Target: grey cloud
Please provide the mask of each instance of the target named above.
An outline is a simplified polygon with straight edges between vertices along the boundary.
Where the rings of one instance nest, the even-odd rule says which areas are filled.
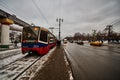
[[[38,25],[40,25],[44,27],[48,28],[51,26],[58,27],[58,22],[56,22],[56,18],[59,17],[64,19],[64,21],[62,24],[61,28],[64,33],[65,33],[64,35],[70,34],[71,33],[69,32],[74,33],[78,31],[86,33],[91,32],[92,29],[100,29],[104,28],[106,24],[108,24],[117,19],[120,17],[120,0],[34,0],[39,7],[42,12],[48,21],[49,23],[48,25],[45,20],[41,14],[38,9],[37,10],[35,6],[32,1],[33,0],[5,0],[3,1],[7,3],[6,4],[11,7],[9,8],[13,8],[16,13],[16,15],[23,19],[24,20],[29,22],[30,23],[32,22]],[[1,4],[1,0],[0,2]]]

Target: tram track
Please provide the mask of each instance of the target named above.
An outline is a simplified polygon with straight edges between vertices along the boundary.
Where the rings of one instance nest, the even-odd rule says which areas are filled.
[[[22,55],[21,53],[19,54],[12,55],[8,57],[3,57],[5,58],[1,59],[0,63],[1,67],[0,65],[0,70],[6,66],[8,66],[8,65],[13,63],[14,62],[15,62],[20,59],[26,56],[27,55]]]
[[[0,54],[0,59],[4,59],[12,56],[17,55],[21,53],[21,50],[19,49],[13,49],[13,50],[1,51]]]
[[[34,56],[33,55],[31,56],[27,56],[27,55],[23,57],[10,63],[11,64],[6,65],[1,68],[0,69],[0,80],[15,80],[20,76],[28,69],[34,64],[42,57],[38,56]]]
[[[42,57],[39,57],[29,65],[17,75],[12,79],[15,80],[20,76],[26,71],[35,63]]]
[[[38,72],[43,66],[43,65],[48,59],[52,53],[56,48],[56,47],[52,49],[47,53],[47,54],[41,57],[41,56],[34,54],[27,55],[21,58],[16,60],[13,62],[12,62],[9,64],[1,68],[0,69],[0,80],[30,80],[35,76],[33,75],[37,74],[37,70]]]

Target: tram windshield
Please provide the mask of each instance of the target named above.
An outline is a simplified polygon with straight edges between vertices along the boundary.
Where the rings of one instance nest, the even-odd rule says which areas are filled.
[[[24,29],[23,27],[23,32],[22,39],[25,40],[38,40],[39,28],[37,27],[25,27]]]

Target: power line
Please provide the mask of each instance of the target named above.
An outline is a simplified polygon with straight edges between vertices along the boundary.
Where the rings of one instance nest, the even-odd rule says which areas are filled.
[[[0,3],[2,3],[1,6],[7,9],[13,13],[15,15],[19,14],[15,12],[17,11],[16,10],[8,6],[9,5],[4,2],[2,0]],[[20,17],[22,17],[20,13],[19,16]],[[24,17],[25,19],[25,16]]]
[[[32,1],[36,8],[42,16],[46,22],[48,25],[49,23],[47,19],[44,15],[41,10],[38,6],[34,0],[32,0]]]
[[[15,14],[15,12],[11,9],[10,8],[7,4],[1,1],[2,4],[0,5],[2,6]],[[4,4],[4,5],[3,6],[3,4]]]
[[[7,5],[5,0],[4,3],[2,0],[0,3],[2,3],[2,5],[0,6],[2,6],[10,11],[15,14],[16,14],[16,13],[17,11],[13,8],[9,6],[8,7],[8,3]],[[20,18],[22,16],[23,19],[27,19],[26,20],[30,18],[28,15],[25,15],[24,18],[23,18],[23,14],[19,14]],[[39,17],[34,14],[37,19]],[[20,13],[20,9],[19,12],[17,14]],[[30,11],[33,12],[35,11]],[[21,12],[23,12],[22,10]],[[26,18],[26,16],[27,16],[27,17]]]
[[[120,23],[120,18],[117,19],[110,23],[112,25],[117,25],[115,24]]]

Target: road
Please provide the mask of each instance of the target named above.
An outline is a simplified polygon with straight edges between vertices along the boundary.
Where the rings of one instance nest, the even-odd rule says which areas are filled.
[[[74,75],[75,80],[120,80],[120,49],[119,49],[120,47],[118,47],[104,46],[98,47],[86,45],[78,45],[74,43],[67,43],[66,47],[65,45],[64,47],[67,53],[68,59],[70,60],[70,64],[73,72],[73,77]]]

